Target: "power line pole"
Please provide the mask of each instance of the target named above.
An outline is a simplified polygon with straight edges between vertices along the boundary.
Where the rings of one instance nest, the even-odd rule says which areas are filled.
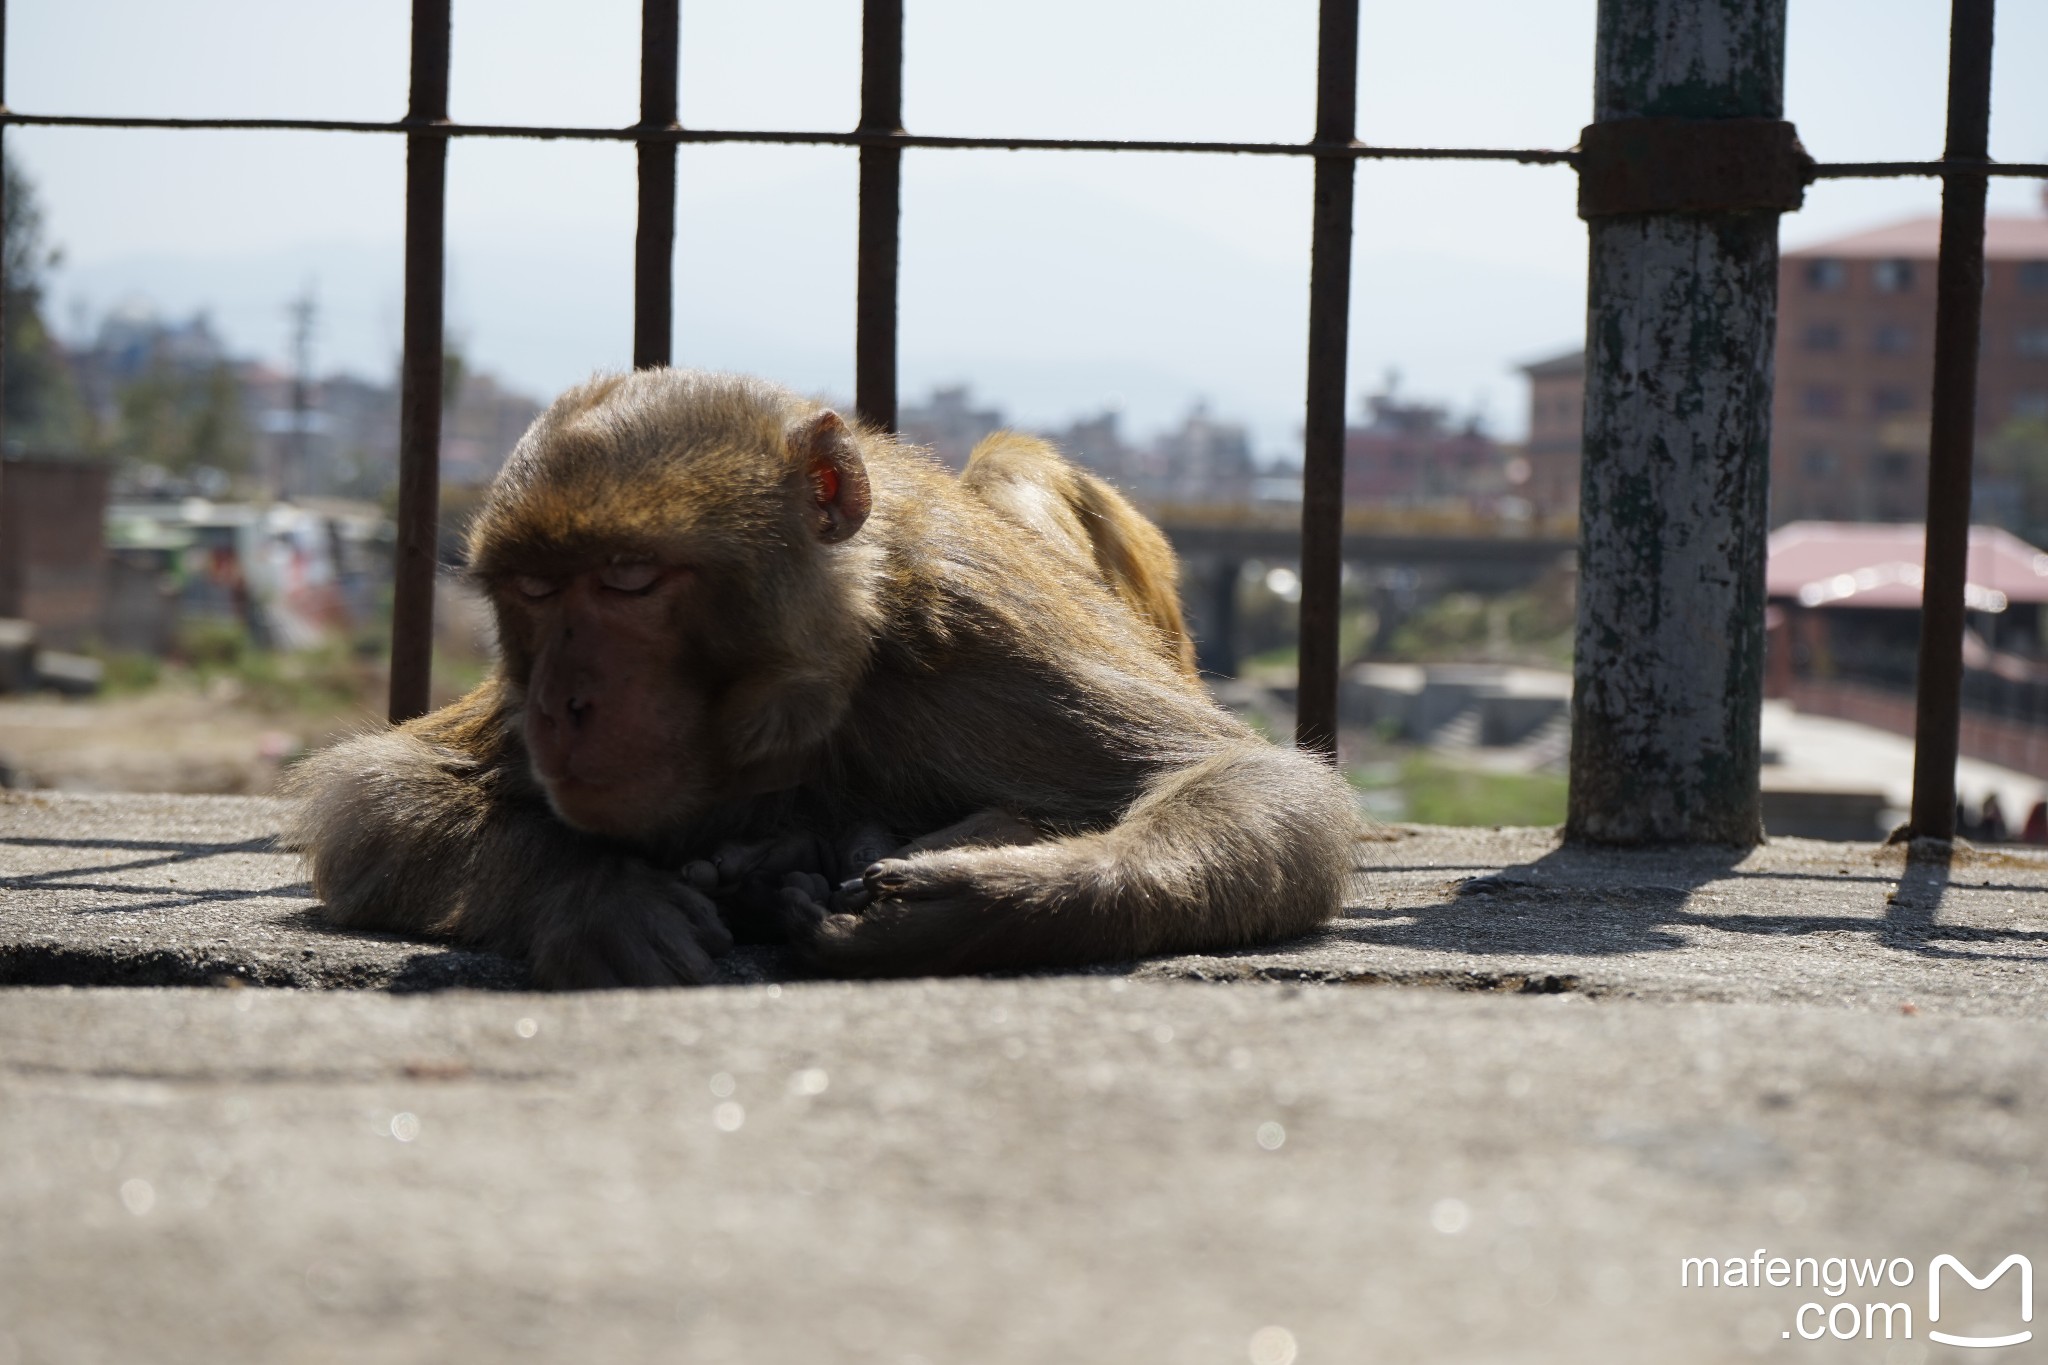
[[[288,305],[287,313],[292,323],[292,346],[293,372],[290,391],[291,423],[284,457],[276,474],[274,495],[285,501],[303,488],[310,459],[313,372],[312,347],[318,306],[311,282],[302,294]]]

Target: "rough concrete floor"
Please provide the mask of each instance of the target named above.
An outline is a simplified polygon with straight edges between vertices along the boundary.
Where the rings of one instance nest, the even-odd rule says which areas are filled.
[[[1783,840],[1753,854],[1560,852],[1542,831],[1402,830],[1360,848],[1364,873],[1349,913],[1319,938],[1251,954],[1166,960],[1096,975],[856,985],[792,980],[768,954],[736,960],[732,988],[571,996],[528,994],[516,965],[439,946],[336,935],[318,927],[293,860],[267,849],[276,807],[246,799],[5,795],[0,806],[0,983],[0,1051],[0,1363],[80,1360],[1161,1362],[2041,1359],[2042,1343],[1983,1353],[1928,1342],[1926,1266],[1943,1251],[1984,1272],[2015,1251],[2048,1269],[2048,856],[1962,850],[1945,864],[1864,847]],[[1905,1258],[1909,1287],[1679,1289],[1680,1258],[1751,1256]],[[1913,1338],[1803,1341],[1800,1308],[1908,1304]],[[2011,1276],[1983,1294],[1945,1283],[1941,1330],[2017,1331]],[[205,988],[207,982],[390,988],[352,991]]]

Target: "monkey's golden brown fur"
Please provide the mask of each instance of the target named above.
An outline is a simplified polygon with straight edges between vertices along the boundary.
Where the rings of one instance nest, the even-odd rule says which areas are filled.
[[[1267,744],[1211,701],[1191,672],[1164,539],[1112,492],[1029,437],[993,438],[958,479],[887,436],[850,427],[818,404],[757,380],[649,370],[573,389],[537,420],[503,471],[471,533],[472,569],[493,594],[503,647],[499,675],[456,705],[395,730],[349,741],[302,764],[289,838],[306,852],[325,911],[341,925],[446,935],[526,957],[543,985],[658,984],[709,979],[730,936],[697,860],[739,842],[796,834],[861,861],[822,872],[863,878],[832,914],[817,875],[782,892],[785,930],[823,971],[894,974],[1071,965],[1250,944],[1305,932],[1336,911],[1351,863],[1355,810],[1344,783],[1317,760]],[[866,866],[875,851],[941,832]]]

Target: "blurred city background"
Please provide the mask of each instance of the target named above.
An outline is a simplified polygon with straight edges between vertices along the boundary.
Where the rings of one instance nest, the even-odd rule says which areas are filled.
[[[395,489],[402,148],[394,138],[17,128],[7,135],[5,470],[0,472],[0,783],[32,789],[266,792],[298,754],[382,715]],[[1175,540],[1201,663],[1220,697],[1277,738],[1291,734],[1310,168],[1245,158],[915,151],[905,155],[902,433],[956,468],[979,438],[1005,426],[1042,432],[1133,496]],[[1384,818],[1487,825],[1560,822],[1569,734],[1585,252],[1570,173],[1552,166],[1365,163],[1359,169],[1347,499],[1342,758],[1367,807]],[[1772,832],[1876,838],[1907,803],[1939,197],[1932,181],[1819,184],[1784,226],[1773,447],[1764,787]],[[462,142],[450,150],[450,281],[436,693],[452,699],[489,669],[489,619],[461,578],[462,526],[527,421],[567,382],[628,363],[633,178],[630,149],[586,144]],[[1296,139],[1309,127],[1314,6],[1052,1],[908,10],[905,115],[915,132]],[[2048,840],[2048,204],[2025,182],[1992,186],[1960,781],[1966,834]],[[9,102],[33,112],[384,118],[404,104],[405,5],[14,0]],[[682,362],[757,372],[846,403],[852,390],[854,153],[842,149],[686,146],[681,153],[676,336]],[[1592,1],[1464,0],[1367,17],[1361,81],[1362,136],[1383,144],[1569,147],[1590,115]],[[1902,0],[1794,0],[1786,102],[1811,151],[1830,160],[1939,152],[1946,9]],[[859,6],[815,0],[685,6],[683,122],[730,128],[851,127],[857,106]],[[630,123],[637,4],[457,6],[453,101],[460,118]],[[2048,13],[2009,5],[2000,22],[1992,153],[2016,161],[2048,157]]]

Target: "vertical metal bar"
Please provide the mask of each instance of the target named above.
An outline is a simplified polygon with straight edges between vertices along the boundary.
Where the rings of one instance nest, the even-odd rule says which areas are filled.
[[[389,714],[395,724],[424,713],[429,709],[435,579],[438,556],[439,457],[443,388],[443,298],[447,137],[415,130],[407,135],[405,283],[401,385],[398,507]],[[410,124],[428,125],[447,121],[451,0],[412,0]]]
[[[4,455],[6,434],[4,401],[6,354],[5,344],[7,320],[5,300],[8,282],[4,249],[0,249],[0,465],[4,465]],[[6,0],[0,0],[0,110],[6,107],[5,84],[5,60],[7,25]],[[0,243],[4,243],[8,211],[4,180],[4,127],[0,127]],[[12,600],[14,586],[8,581],[9,571],[4,560],[0,560],[0,612],[18,610]],[[4,470],[0,470],[0,483],[4,483]]]
[[[901,149],[894,146],[865,146],[860,151],[855,405],[861,415],[878,426],[893,430],[897,421],[898,285]],[[862,102],[860,133],[901,133],[903,0],[865,0],[863,11]]]
[[[1937,300],[1921,632],[1918,659],[1915,765],[1910,831],[1915,836],[1949,839],[1954,835],[1964,616],[1982,300],[1987,176],[1954,173],[1944,178]],[[1945,160],[1981,163],[1987,158],[1994,0],[1953,0]]]
[[[633,359],[634,368],[665,366],[671,362],[677,147],[673,141],[642,139],[638,142],[638,218],[635,249],[635,301]],[[643,0],[640,130],[644,133],[675,129],[678,115],[679,0]]]
[[[1756,843],[1762,835],[1759,780],[1769,445],[1778,258],[1776,209],[1687,213],[1626,213],[1589,219],[1588,347],[1568,838],[1609,843]],[[1781,118],[1786,0],[1600,0],[1597,22],[1595,120]]]
[[[1322,0],[1319,19],[1316,142],[1323,151],[1315,160],[1304,451],[1302,530],[1302,597],[1299,610],[1297,747],[1336,760],[1345,425],[1355,162],[1346,152],[1355,138],[1359,0]]]

